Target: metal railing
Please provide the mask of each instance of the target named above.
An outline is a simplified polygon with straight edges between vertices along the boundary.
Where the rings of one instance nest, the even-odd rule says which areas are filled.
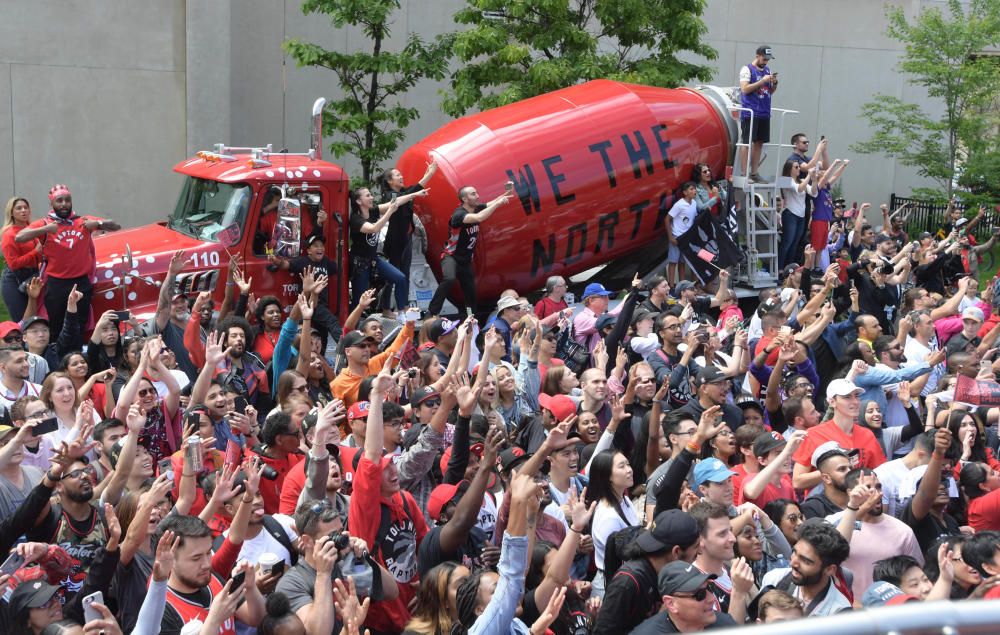
[[[910,204],[910,210],[906,217],[905,227],[912,240],[925,231],[936,234],[945,219],[947,205],[937,204],[892,194],[889,206],[891,210],[895,210],[904,204]],[[981,243],[988,239],[993,229],[1000,224],[1000,213],[995,209],[987,208],[984,217],[972,231],[977,241]],[[968,210],[959,202],[957,206],[967,217],[971,217]]]
[[[712,631],[720,635],[740,633],[744,635],[824,635],[996,635],[1000,630],[1000,601],[956,601],[912,602],[899,606],[860,610],[833,616],[813,618],[764,625],[750,626]]]

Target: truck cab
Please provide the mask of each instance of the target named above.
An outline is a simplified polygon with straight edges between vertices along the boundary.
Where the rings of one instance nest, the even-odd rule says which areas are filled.
[[[213,151],[204,151],[176,165],[173,170],[185,176],[180,195],[167,221],[95,237],[96,277],[92,302],[95,316],[107,310],[130,310],[141,322],[154,316],[159,292],[174,251],[184,250],[187,263],[176,279],[177,292],[192,293],[211,291],[218,306],[224,296],[228,259],[235,258],[247,279],[252,278],[255,296],[275,295],[286,307],[295,302],[302,282],[287,271],[269,269],[268,254],[274,252],[270,244],[279,206],[299,208],[303,240],[310,228],[321,225],[328,258],[338,264],[340,275],[330,282],[330,308],[344,320],[348,303],[346,267],[349,179],[341,167],[322,160],[318,146],[303,154],[273,153],[270,148],[231,148],[218,144]]]

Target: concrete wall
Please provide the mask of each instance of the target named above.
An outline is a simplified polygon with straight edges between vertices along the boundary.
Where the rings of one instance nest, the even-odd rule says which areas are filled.
[[[308,146],[308,110],[317,95],[336,99],[342,91],[332,71],[298,67],[281,52],[281,41],[294,36],[337,50],[355,50],[368,45],[357,30],[333,28],[326,16],[301,14],[299,0],[132,0],[0,0],[0,196],[25,195],[34,203],[36,217],[47,209],[46,190],[55,182],[66,182],[74,192],[78,211],[108,213],[130,226],[162,218],[172,209],[180,179],[169,168],[189,154],[217,142],[302,150]],[[878,91],[914,100],[919,95],[894,68],[901,48],[885,36],[884,3],[871,0],[772,0],[761,4],[737,0],[709,0],[706,15],[710,43],[720,51],[714,84],[733,85],[740,66],[750,61],[757,44],[766,43],[775,49],[773,67],[783,78],[773,105],[801,111],[786,122],[783,136],[803,130],[817,143],[820,135],[830,137],[832,156],[853,159],[843,181],[845,197],[881,203],[892,192],[906,193],[919,182],[912,172],[885,158],[852,156],[847,147],[870,133],[858,116],[860,105]],[[415,30],[427,38],[454,27],[450,18],[465,0],[403,0],[387,48],[398,49],[406,32]],[[411,127],[399,152],[449,119],[438,108],[447,82],[426,82],[405,97],[423,113]],[[933,0],[898,0],[911,16],[922,6],[944,4]],[[353,175],[360,172],[357,162],[348,157],[339,160]]]

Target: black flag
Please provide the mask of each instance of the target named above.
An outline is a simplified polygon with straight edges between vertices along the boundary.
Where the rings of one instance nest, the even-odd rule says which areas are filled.
[[[703,210],[696,218],[690,229],[677,238],[678,247],[682,258],[690,270],[702,283],[706,284],[717,276],[720,268],[726,268],[738,264],[741,258],[741,251],[734,239],[735,235],[726,231],[708,210]],[[698,255],[703,249],[715,256],[710,263]]]

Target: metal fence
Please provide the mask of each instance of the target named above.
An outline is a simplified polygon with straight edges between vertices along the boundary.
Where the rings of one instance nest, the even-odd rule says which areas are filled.
[[[805,632],[814,635],[980,635],[996,635],[1000,630],[1000,602],[988,600],[984,601],[957,601],[913,602],[898,606],[863,610],[832,616],[764,625],[713,631],[721,635],[738,633],[742,635],[800,635]]]
[[[942,205],[905,197],[901,197],[892,193],[889,206],[891,210],[895,210],[904,204],[911,204],[906,218],[905,227],[911,238],[915,239],[920,233],[925,231],[935,234],[943,223],[947,209],[947,205]],[[972,231],[979,244],[988,239],[993,230],[1000,222],[1000,214],[994,209],[988,208],[983,218]],[[958,207],[971,219],[974,210],[968,210],[959,202]]]

